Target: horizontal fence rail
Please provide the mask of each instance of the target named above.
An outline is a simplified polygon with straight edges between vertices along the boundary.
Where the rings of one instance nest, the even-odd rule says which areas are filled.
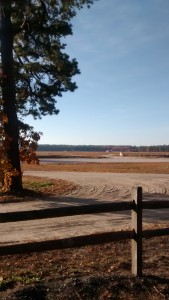
[[[127,231],[122,231],[106,232],[100,233],[61,239],[57,240],[56,239],[44,241],[39,241],[16,244],[0,245],[0,256],[6,255],[27,253],[34,252],[39,252],[52,250],[94,245],[128,239],[132,240],[131,241],[132,273],[138,276],[142,276],[142,238],[149,238],[157,236],[162,236],[169,235],[169,228],[162,228],[142,231],[142,215],[143,209],[165,209],[169,208],[169,201],[165,200],[155,201],[148,200],[142,201],[142,188],[138,186],[135,190],[132,201],[125,201],[109,203],[105,203],[94,205],[72,206],[37,210],[14,212],[0,213],[0,223],[5,223],[23,221],[42,219],[63,217],[81,215],[101,213],[111,213],[121,211],[131,210],[131,230]]]

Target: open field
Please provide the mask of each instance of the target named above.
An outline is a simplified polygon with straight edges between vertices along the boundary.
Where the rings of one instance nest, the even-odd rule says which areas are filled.
[[[119,156],[119,152],[91,152],[73,151],[37,151],[37,156],[43,158],[41,157],[56,158],[62,157],[66,158],[71,157],[95,158],[107,157],[114,156]],[[169,152],[124,152],[123,155],[129,157],[169,157]]]
[[[115,300],[119,299],[132,300],[156,300],[169,299],[169,237],[158,237],[143,240],[143,277],[137,278],[131,276],[130,242],[124,241],[95,246],[90,246],[74,249],[60,250],[29,255],[16,255],[5,257],[0,261],[0,295],[2,300],[98,300]],[[169,199],[169,163],[88,163],[74,163],[43,164],[36,166],[23,166],[24,175],[33,173],[36,177],[39,171],[43,178],[24,176],[24,186],[33,191],[28,198],[15,199],[12,205],[13,198],[0,204],[1,211],[19,210],[28,209],[48,206],[77,205],[81,203],[92,203],[98,201],[109,201],[121,199],[127,199],[131,197],[131,187],[133,183],[144,183],[144,196],[150,199],[154,197]],[[100,230],[100,226],[104,230],[105,223],[111,227],[124,227],[130,225],[127,214],[116,215],[115,219],[111,221],[110,216],[103,214],[98,220],[94,219],[82,220],[81,216],[71,223],[70,218],[66,223],[64,219],[60,225],[52,223],[42,225],[38,220],[37,225],[39,232],[28,223],[24,228],[23,223],[19,231],[19,239],[23,238],[27,229],[31,229],[32,239],[46,236],[67,234],[69,229],[72,233],[78,230],[86,231],[88,221],[90,229],[94,230],[95,226]],[[155,217],[151,211],[146,217],[149,222],[144,224],[144,228],[156,228],[168,225],[168,213],[158,212]],[[14,224],[8,228],[10,236],[18,224]],[[1,233],[5,232],[1,225]]]
[[[70,152],[64,151],[37,151],[36,153],[39,158],[45,157],[52,158],[60,158],[77,157],[87,157],[97,158],[105,156],[107,154],[104,152],[90,152],[72,151],[68,151]],[[112,155],[118,155],[119,153],[118,154],[117,152]]]
[[[67,163],[63,163],[62,162],[55,164],[56,163],[51,164],[45,163],[46,164],[34,165],[23,165],[23,171],[27,170],[42,171],[55,171],[76,172],[93,172],[106,173],[104,172],[113,173],[137,173],[142,174],[140,173],[151,174],[169,174],[169,164],[168,162],[164,163],[154,163],[149,162],[145,163],[91,163]]]
[[[169,152],[128,152],[124,153],[125,157],[141,158],[151,158],[150,161],[133,162],[129,162],[125,159],[121,158],[122,162],[116,162],[116,158],[113,162],[108,159],[119,157],[119,153],[115,152],[111,153],[99,152],[77,152],[73,151],[71,152],[37,152],[38,158],[58,158],[57,162],[49,163],[51,162],[42,163],[39,165],[25,165],[24,163],[22,167],[23,171],[27,170],[31,170],[42,171],[40,170],[49,171],[54,171],[77,172],[95,172],[106,173],[104,172],[113,173],[135,173],[142,174],[140,173],[151,174],[169,174],[169,163],[168,159],[169,155]],[[66,160],[72,158],[77,158],[78,160],[72,161]],[[164,158],[165,161],[159,162],[158,158]],[[87,162],[83,162],[84,157],[88,159]],[[98,162],[93,162],[92,159],[98,159]],[[102,161],[103,157],[105,159]],[[107,162],[105,161],[107,157]],[[83,159],[81,161],[78,159]],[[61,159],[59,162],[59,158]],[[62,159],[66,159],[63,161]],[[91,157],[91,163],[90,159]]]

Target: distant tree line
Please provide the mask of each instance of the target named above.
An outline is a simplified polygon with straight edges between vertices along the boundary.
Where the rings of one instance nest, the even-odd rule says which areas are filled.
[[[37,150],[40,151],[77,151],[96,152],[94,151],[103,152],[168,152],[169,150],[169,145],[159,145],[145,146],[141,146],[121,145],[117,145],[119,146],[111,145],[65,145],[47,144],[39,144]]]

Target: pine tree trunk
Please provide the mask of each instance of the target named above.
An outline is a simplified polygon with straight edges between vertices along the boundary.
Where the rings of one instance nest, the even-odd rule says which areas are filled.
[[[18,122],[16,108],[15,86],[13,68],[13,30],[11,20],[11,8],[10,1],[4,1],[0,0],[1,10],[0,9],[1,27],[0,31],[1,49],[1,53],[2,75],[2,94],[4,113],[7,121],[4,125],[5,141],[5,154],[9,163],[11,164],[13,170],[18,170],[18,176],[12,176],[12,183],[10,187],[10,192],[17,192],[22,190],[22,181],[21,168],[19,154],[19,144],[18,146],[19,135]]]

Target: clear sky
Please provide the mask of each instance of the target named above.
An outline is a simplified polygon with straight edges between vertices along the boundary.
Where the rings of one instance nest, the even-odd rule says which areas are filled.
[[[57,108],[61,110],[58,116],[46,116],[42,120],[30,121],[34,128],[43,132],[40,144],[68,144],[125,145],[150,145],[169,144],[169,0],[99,0],[89,9],[85,8],[79,12],[73,21],[73,35],[66,39],[67,46],[66,51],[72,57],[77,59],[81,73],[75,79],[79,88],[73,93],[69,92],[64,94],[62,98],[58,98]]]

